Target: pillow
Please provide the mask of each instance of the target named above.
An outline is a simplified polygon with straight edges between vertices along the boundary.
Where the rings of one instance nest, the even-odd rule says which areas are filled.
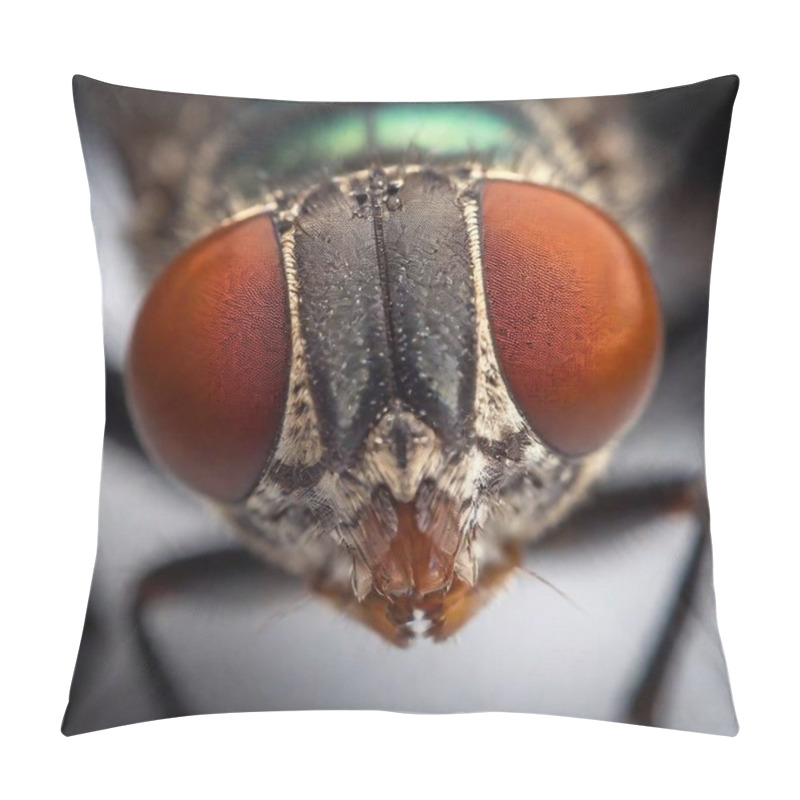
[[[68,735],[158,718],[211,712],[304,709],[378,709],[413,712],[526,711],[732,735],[738,730],[715,615],[703,449],[703,385],[710,265],[719,193],[737,77],[629,96],[496,103],[316,104],[195,96],[124,88],[77,76],[74,90],[103,282],[107,401],[98,551],[85,627],[62,731]]]

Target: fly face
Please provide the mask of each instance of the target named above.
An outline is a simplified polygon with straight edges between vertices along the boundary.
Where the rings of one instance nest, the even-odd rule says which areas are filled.
[[[366,165],[320,179],[300,180],[233,215],[225,225],[181,254],[156,282],[139,316],[126,370],[130,405],[142,438],[157,460],[192,487],[216,500],[249,546],[337,599],[356,598],[355,612],[397,644],[418,630],[443,639],[471,615],[481,592],[513,564],[512,544],[538,535],[573,507],[596,476],[618,436],[638,415],[655,379],[661,354],[661,324],[656,298],[645,264],[623,230],[599,209],[566,191],[536,182],[533,167],[507,169],[464,154],[387,166],[377,144],[346,158]]]

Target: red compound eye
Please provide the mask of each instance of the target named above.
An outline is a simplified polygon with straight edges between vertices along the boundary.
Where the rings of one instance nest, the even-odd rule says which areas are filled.
[[[271,218],[261,215],[227,226],[193,246],[174,261],[154,285],[141,310],[132,339],[126,367],[128,402],[142,440],[157,460],[193,488],[224,501],[240,499],[254,486],[274,444],[280,425],[287,386],[290,340],[287,293],[282,270],[280,249]]]
[[[533,428],[546,442],[567,455],[585,454],[601,446],[632,421],[640,411],[654,383],[660,362],[662,334],[659,306],[649,273],[639,253],[617,224],[595,208],[562,191],[529,184],[487,180],[482,191],[483,258],[490,320],[499,360],[514,400]]]

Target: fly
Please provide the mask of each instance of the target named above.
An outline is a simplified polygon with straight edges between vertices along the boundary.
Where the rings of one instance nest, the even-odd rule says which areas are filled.
[[[597,178],[560,122],[543,107],[400,106],[348,109],[297,121],[260,139],[258,114],[202,147],[186,181],[193,219],[204,219],[207,233],[177,255],[153,284],[135,325],[125,369],[127,399],[141,439],[157,463],[215,502],[245,544],[264,558],[303,578],[396,645],[422,634],[441,641],[460,628],[517,563],[517,548],[557,523],[582,500],[623,433],[636,421],[655,383],[663,351],[659,303],[644,259],[628,231],[606,209],[615,188]],[[228,208],[220,226],[210,224],[220,191]]]

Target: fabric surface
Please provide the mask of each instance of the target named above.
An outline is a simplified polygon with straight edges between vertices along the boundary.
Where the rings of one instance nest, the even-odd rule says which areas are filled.
[[[77,76],[74,87],[103,283],[107,403],[97,558],[84,631],[63,730],[68,735],[175,715],[284,709],[378,709],[412,712],[518,711],[564,715],[730,735],[738,730],[715,614],[703,451],[703,398],[707,310],[713,239],[730,119],[739,79],[729,76],[685,87],[620,97],[418,106],[292,103],[172,94],[124,88]],[[289,559],[232,530],[254,522],[189,488],[163,467],[133,423],[124,369],[138,313],[166,266],[215,231],[255,213],[279,214],[285,198],[305,197],[296,238],[305,311],[286,305],[310,344],[310,403],[337,417],[325,441],[359,460],[380,413],[367,403],[351,414],[349,396],[374,398],[383,349],[366,349],[383,306],[397,351],[424,366],[394,375],[395,395],[410,409],[419,396],[420,417],[455,442],[465,422],[480,360],[480,307],[470,306],[472,250],[452,201],[428,184],[413,177],[416,165],[467,183],[476,175],[503,176],[557,190],[600,212],[629,237],[653,279],[663,322],[663,349],[657,382],[639,417],[587,478],[572,509],[547,529],[533,511],[514,528],[543,531],[520,547],[520,563],[486,586],[474,614],[442,641],[422,636],[399,648],[374,620],[386,621],[380,592],[358,597],[358,576],[341,578],[333,591],[320,590],[318,571],[291,566],[321,544],[305,542]],[[380,218],[367,207],[365,230],[319,188],[342,176],[366,176],[369,198],[376,198],[375,182],[396,168],[406,181]],[[372,263],[376,235],[387,265],[370,296],[369,275],[349,266]],[[351,254],[329,274],[324,243],[338,235]],[[441,314],[415,308],[406,275],[417,288],[432,276],[428,295]],[[455,373],[451,415],[429,399]],[[362,518],[381,517],[381,495],[374,494]],[[413,219],[395,235],[389,212],[398,220]],[[372,297],[362,317],[355,300]],[[274,413],[274,396],[257,413]],[[393,550],[380,564],[394,564],[399,557]],[[313,326],[334,315],[337,326]],[[372,598],[380,609],[364,620]],[[287,392],[269,377],[276,397]],[[335,388],[324,396],[315,381]],[[233,480],[233,494],[248,482]],[[581,250],[566,240],[565,253]],[[488,560],[480,575],[494,574]]]

